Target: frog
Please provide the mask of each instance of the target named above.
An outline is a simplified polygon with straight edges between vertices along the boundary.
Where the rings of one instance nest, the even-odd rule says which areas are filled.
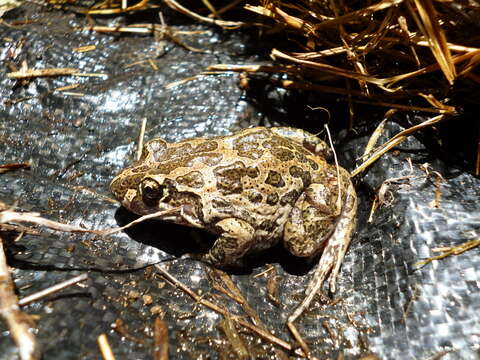
[[[121,171],[111,182],[110,187],[113,194],[126,209],[139,215],[147,215],[162,211],[159,219],[205,230],[218,236],[209,251],[201,256],[201,260],[218,268],[241,267],[246,255],[271,248],[280,242],[293,255],[311,261],[321,255],[317,269],[321,284],[330,275],[330,289],[335,291],[335,280],[355,229],[357,206],[357,196],[348,171],[327,161],[333,152],[324,140],[304,130],[290,127],[254,127],[240,130],[230,135],[211,137],[199,137],[171,143],[159,138],[152,139],[144,145],[140,159]]]

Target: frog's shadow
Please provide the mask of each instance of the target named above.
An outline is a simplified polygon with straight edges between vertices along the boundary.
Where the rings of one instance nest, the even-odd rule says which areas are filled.
[[[125,232],[129,237],[138,242],[146,245],[154,247],[174,257],[180,257],[186,254],[193,254],[197,255],[207,252],[213,244],[217,236],[206,231],[187,227],[176,224],[154,219],[150,219],[142,222],[125,230]],[[310,271],[316,262],[309,262],[302,258],[296,257],[292,255],[280,244],[261,252],[252,254],[245,257],[242,267],[223,269],[232,274],[246,274],[250,273],[255,269],[270,264],[278,263],[286,272],[292,275],[303,275]],[[138,218],[138,216],[121,207],[115,212],[115,218],[118,224],[122,226]],[[195,260],[185,258],[185,261],[193,261]]]

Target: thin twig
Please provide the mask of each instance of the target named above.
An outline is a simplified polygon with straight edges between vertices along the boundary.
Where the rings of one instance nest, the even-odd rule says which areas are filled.
[[[0,224],[12,222],[14,223],[19,222],[25,222],[32,223],[48,227],[54,230],[68,232],[90,233],[98,235],[108,235],[122,231],[146,220],[172,214],[178,214],[182,210],[178,207],[167,210],[145,215],[123,226],[110,229],[96,230],[87,229],[42,218],[39,213],[31,212],[26,212],[22,213],[9,210],[0,211]]]
[[[115,358],[112,350],[108,342],[108,340],[106,334],[101,334],[97,339],[98,344],[102,354],[103,359],[106,360],[115,360]]]
[[[354,170],[352,171],[351,176],[353,177],[365,170],[369,166],[371,165],[377,160],[385,153],[391,149],[395,147],[405,140],[406,140],[407,136],[419,130],[437,123],[445,119],[445,115],[443,114],[430,119],[425,121],[420,124],[411,127],[400,132],[391,138],[376,151],[363,163]]]
[[[142,0],[137,3],[129,7],[114,8],[104,9],[92,9],[79,11],[82,13],[90,15],[107,15],[124,13],[133,11],[137,10],[141,10],[146,8],[149,0]]]
[[[50,68],[48,69],[22,69],[18,71],[11,72],[6,74],[7,78],[19,80],[22,79],[27,79],[35,77],[48,77],[63,76],[67,75],[72,76],[98,77],[108,76],[107,74],[99,73],[80,73],[80,70],[72,68]]]
[[[228,296],[231,299],[237,302],[255,325],[262,330],[267,332],[269,331],[267,327],[261,319],[257,313],[250,305],[245,298],[238,287],[235,284],[227,273],[218,269],[214,269],[208,274],[214,275],[215,277],[212,286],[217,290]],[[279,358],[285,357],[285,354],[277,354]],[[277,353],[281,351],[280,349],[276,349]]]
[[[451,247],[442,249],[443,254],[436,256],[431,257],[422,261],[420,261],[414,264],[415,267],[422,267],[435,260],[439,260],[447,257],[453,255],[459,255],[467,251],[476,247],[480,246],[480,238],[476,238],[478,239],[471,240],[456,246]]]
[[[72,278],[45,289],[24,297],[18,301],[19,306],[23,306],[47,296],[57,292],[63,289],[76,284],[80,282],[88,279],[88,274],[85,273]]]
[[[241,336],[238,332],[231,318],[226,316],[220,323],[220,327],[223,331],[229,343],[231,348],[233,349],[236,354],[236,358],[240,360],[246,360],[252,358],[252,354],[250,354]]]
[[[154,323],[154,332],[153,337],[154,341],[153,354],[153,360],[169,360],[169,351],[168,353],[169,346],[168,329],[166,324],[163,320],[156,316]]]
[[[0,167],[0,174],[19,169],[29,169],[31,165],[29,162],[22,162],[24,163],[19,163],[1,164]]]
[[[171,8],[179,12],[196,20],[201,22],[206,23],[213,25],[217,25],[223,28],[237,28],[247,25],[243,22],[231,21],[226,21],[217,19],[213,19],[208,17],[202,16],[186,8],[174,0],[163,0],[164,3]]]
[[[143,149],[144,138],[146,126],[147,119],[145,116],[142,120],[139,135],[138,145],[137,150],[136,160],[139,161],[141,157]]]

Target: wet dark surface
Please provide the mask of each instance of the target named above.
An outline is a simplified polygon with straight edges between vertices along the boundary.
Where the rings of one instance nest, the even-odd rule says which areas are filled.
[[[16,27],[1,26],[0,127],[0,163],[31,161],[31,169],[0,175],[0,201],[10,204],[17,202],[18,209],[40,212],[44,217],[91,228],[106,228],[125,223],[134,217],[108,200],[110,179],[133,160],[142,118],[147,118],[146,140],[158,136],[170,141],[201,135],[227,134],[243,126],[289,124],[319,132],[326,113],[294,110],[311,105],[336,109],[334,95],[326,96],[312,105],[310,97],[266,87],[266,92],[248,100],[238,86],[237,74],[204,75],[168,88],[168,84],[200,74],[211,63],[256,63],[268,61],[253,55],[252,35],[199,26],[166,11],[166,22],[183,30],[199,30],[203,33],[181,38],[195,47],[205,49],[207,53],[193,53],[170,42],[156,43],[151,36],[99,34],[87,31],[74,31],[71,27],[88,25],[83,17],[30,4],[3,15],[6,22],[31,19],[34,23]],[[447,350],[444,359],[477,359],[480,329],[480,262],[477,249],[414,270],[416,261],[436,254],[431,249],[454,245],[480,237],[479,179],[445,164],[413,137],[376,163],[357,186],[360,200],[358,230],[342,268],[335,297],[343,300],[327,308],[317,301],[299,322],[300,331],[318,356],[336,358],[341,351],[349,358],[373,351],[383,359],[426,359]],[[105,237],[42,231],[40,236],[28,235],[8,247],[8,258],[20,297],[88,271],[89,279],[84,286],[74,287],[23,308],[28,314],[37,315],[37,337],[43,349],[43,359],[100,359],[96,337],[106,332],[117,358],[140,359],[152,357],[151,332],[155,316],[162,316],[168,325],[171,359],[235,358],[218,326],[221,316],[194,303],[192,299],[154,275],[145,266],[159,262],[189,287],[226,306],[235,314],[244,314],[239,306],[214,290],[207,277],[207,265],[180,256],[207,248],[213,237],[197,231],[152,220],[125,232]],[[283,339],[292,341],[284,326],[286,318],[302,298],[310,267],[278,248],[250,260],[248,268],[231,273],[233,280],[267,326]],[[19,68],[24,59],[31,68],[69,67],[103,75],[95,77],[65,76],[18,82],[5,78],[11,63]],[[367,138],[346,139],[338,149],[343,165],[352,170],[355,158],[362,154]],[[284,306],[276,307],[266,296],[266,276],[254,277],[266,269],[270,262],[280,274],[278,295]],[[389,186],[388,204],[379,208],[367,224],[373,192],[387,179],[403,177]],[[16,352],[3,321],[0,326],[0,359],[15,359]],[[249,332],[245,337],[254,358],[274,357],[270,346],[260,345]],[[122,318],[129,332],[146,341],[139,345],[113,332],[110,325]],[[437,185],[435,170],[446,177],[440,184],[440,208],[432,207]],[[389,125],[383,141],[402,129],[396,125]],[[72,49],[87,45],[97,45],[94,51],[79,53]],[[79,84],[66,93],[53,89]],[[135,294],[153,296],[151,305]],[[422,165],[429,161],[429,176]],[[1,234],[11,240],[16,234]],[[114,19],[100,19],[107,24]]]

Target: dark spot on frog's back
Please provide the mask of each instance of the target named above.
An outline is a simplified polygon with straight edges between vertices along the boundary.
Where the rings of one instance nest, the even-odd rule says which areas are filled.
[[[292,144],[293,143],[289,140],[278,136],[272,136],[271,138],[266,141],[262,142],[262,146],[267,149],[284,148],[293,150],[296,146]]]
[[[215,198],[213,199],[212,200],[212,205],[215,209],[224,211],[233,209],[231,203],[221,198]]]
[[[273,206],[277,204],[279,199],[279,197],[277,193],[272,193],[267,196],[267,201],[266,199],[267,204]]]
[[[155,164],[154,168],[150,169],[150,173],[155,175],[158,174],[168,174],[172,172],[175,169],[179,167],[184,166],[184,162],[172,161],[170,162],[164,162]]]
[[[282,161],[289,161],[295,158],[293,152],[287,149],[283,148],[273,148],[271,151],[273,155],[277,158]]]
[[[311,176],[310,172],[306,171],[299,167],[294,165],[289,168],[289,172],[291,176],[302,179],[303,187],[308,187],[311,183]]]
[[[298,150],[295,154],[297,161],[299,161],[301,163],[306,163],[308,160],[308,158],[307,158],[305,153],[301,152],[298,152]]]
[[[221,193],[226,195],[231,194],[240,194],[243,190],[242,177],[246,175],[246,170],[245,166],[242,162],[238,161],[237,162],[224,166],[218,166],[214,171],[217,183],[217,188]]]
[[[267,177],[265,181],[265,183],[275,187],[281,187],[285,186],[285,183],[280,173],[276,172],[277,171],[270,170]]]
[[[292,190],[288,192],[281,197],[280,202],[281,205],[292,204],[296,201],[300,194],[297,190]]]
[[[254,190],[253,190],[248,193],[248,198],[250,202],[255,203],[260,203],[263,199],[263,198],[262,194]]]
[[[294,165],[289,168],[289,173],[294,177],[301,177],[302,173],[303,173],[303,169],[299,167]]]
[[[176,146],[173,146],[168,148],[165,153],[164,159],[168,161],[174,161],[182,159],[192,154],[193,150],[192,144],[188,143],[180,143]]]
[[[259,229],[262,230],[266,231],[270,231],[274,229],[276,224],[275,223],[274,221],[270,220],[265,220],[259,225]]]
[[[313,170],[317,170],[319,169],[319,165],[314,161],[310,159],[308,159],[308,162],[310,166],[312,169]]]
[[[177,177],[176,180],[179,184],[187,186],[193,188],[200,188],[204,186],[204,180],[202,174],[198,171],[193,171],[181,176]]]
[[[131,173],[143,173],[149,170],[151,168],[147,165],[139,165],[141,166],[137,166],[130,169]]]
[[[247,175],[251,178],[255,178],[259,176],[259,172],[258,168],[254,166],[251,166],[247,168]]]

